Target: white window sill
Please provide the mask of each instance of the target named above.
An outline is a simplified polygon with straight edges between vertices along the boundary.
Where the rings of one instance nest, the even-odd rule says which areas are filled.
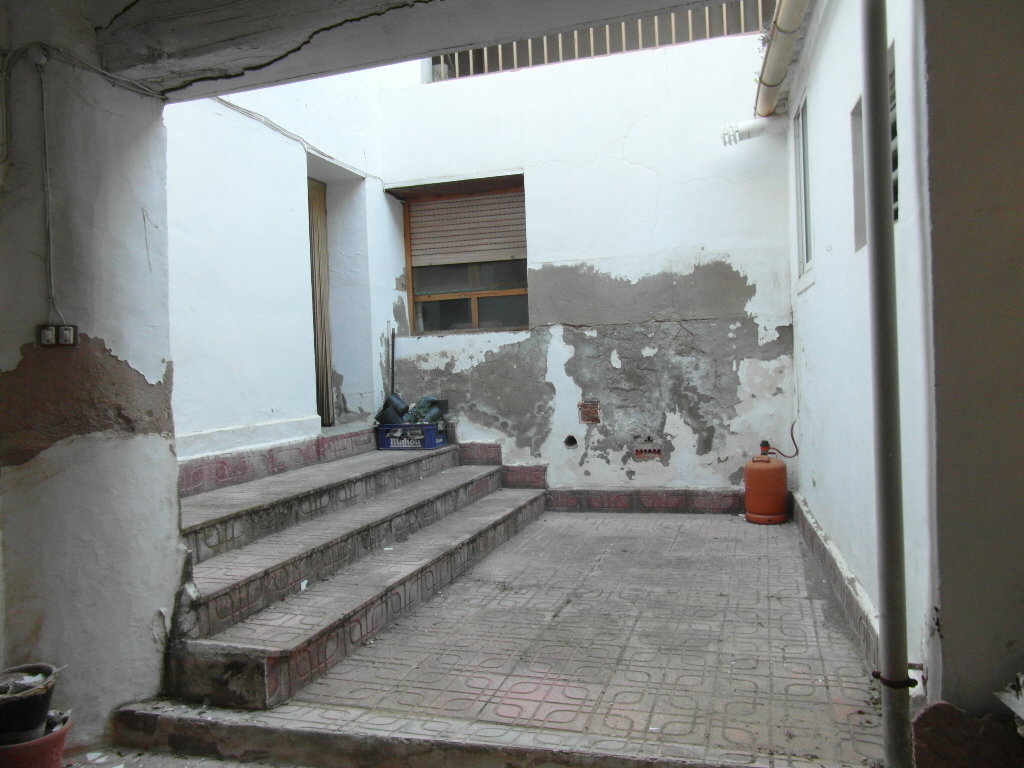
[[[808,269],[799,277],[795,285],[795,295],[800,295],[814,285],[815,281],[815,273],[813,269]]]

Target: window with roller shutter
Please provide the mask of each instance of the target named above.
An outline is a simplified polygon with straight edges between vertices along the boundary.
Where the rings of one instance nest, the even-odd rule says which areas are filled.
[[[407,255],[411,276],[410,296],[414,307],[413,316],[415,333],[479,330],[507,330],[528,328],[527,291],[527,254],[524,187],[516,186],[469,194],[444,194],[428,196],[405,195]]]

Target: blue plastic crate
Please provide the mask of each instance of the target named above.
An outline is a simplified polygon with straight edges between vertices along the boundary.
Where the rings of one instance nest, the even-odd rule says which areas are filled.
[[[402,450],[435,449],[446,445],[446,433],[443,424],[424,423],[422,424],[393,424],[381,425],[377,426],[378,448],[382,450]]]

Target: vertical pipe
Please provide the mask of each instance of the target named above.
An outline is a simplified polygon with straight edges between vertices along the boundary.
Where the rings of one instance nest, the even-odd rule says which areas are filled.
[[[637,18],[638,42],[638,50],[642,50],[644,46],[643,45],[642,19]]]
[[[622,51],[624,53],[627,49],[626,23],[627,22],[622,21],[621,24]]]
[[[729,32],[728,31],[727,4],[728,3],[723,3],[721,8],[722,12],[723,32],[723,36],[728,36]]]
[[[671,41],[673,45],[677,43],[676,24],[676,13],[672,12],[670,16],[671,22]]]
[[[590,49],[590,57],[595,57],[595,37],[594,28],[590,27],[589,31]]]
[[[513,59],[513,68],[514,70],[519,68],[518,59],[518,41],[514,41],[512,45]]]
[[[763,30],[764,25],[763,10],[763,0],[757,0],[758,18],[758,31]]]
[[[739,6],[740,18],[740,34],[746,33],[745,24],[745,6],[746,0],[740,0]]]
[[[610,26],[606,24],[605,27],[605,37],[606,49],[605,51],[606,55],[611,53],[610,42],[611,39],[610,34]]]
[[[886,768],[912,768],[908,681],[902,481],[896,281],[890,129],[888,43],[885,0],[862,0],[863,117],[868,205],[867,210],[874,380],[875,482],[879,587],[879,658],[881,682],[883,746]]]
[[[532,67],[534,63],[533,60],[533,50],[532,37],[527,40],[528,67]]]
[[[693,14],[692,9],[687,9],[688,31],[688,41],[691,42],[693,41]]]
[[[659,17],[655,14],[653,32],[654,36],[654,46],[655,48],[659,47],[660,43],[659,32]]]
[[[558,57],[559,62],[564,61],[563,50],[563,37],[562,33],[558,33]]]
[[[574,59],[579,59],[579,43],[578,30],[573,30],[574,55]]]
[[[460,77],[460,53],[456,52],[454,56],[455,60],[455,77],[458,78]]]
[[[704,6],[705,28],[705,39],[710,39],[711,36],[710,31],[710,6]]]
[[[549,64],[548,45],[548,39],[546,35],[542,38],[543,42],[543,60],[544,64]]]

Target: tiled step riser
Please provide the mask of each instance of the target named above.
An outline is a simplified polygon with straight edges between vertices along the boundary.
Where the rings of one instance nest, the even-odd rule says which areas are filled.
[[[339,622],[314,636],[293,652],[270,656],[244,653],[244,649],[218,648],[202,641],[182,642],[171,654],[171,673],[178,682],[175,695],[190,701],[209,701],[219,706],[247,709],[261,709],[277,706],[323,674],[347,655],[416,606],[428,600],[496,547],[511,538],[544,511],[545,499],[541,497],[519,507],[509,514],[351,613]]]
[[[251,580],[237,584],[229,590],[194,603],[191,618],[182,624],[185,636],[192,638],[210,637],[301,590],[303,580],[312,583],[328,578],[343,567],[389,544],[403,540],[413,533],[498,490],[501,486],[501,470],[496,467],[494,472],[449,490],[424,503],[409,507],[377,525],[329,544],[300,559],[288,562]]]
[[[457,454],[454,450],[420,455],[415,461],[342,483],[326,491],[318,491],[299,498],[247,511],[241,514],[183,534],[185,544],[194,554],[195,562],[201,562],[214,556],[239,548],[271,534],[342,508],[348,507],[457,465]]]

